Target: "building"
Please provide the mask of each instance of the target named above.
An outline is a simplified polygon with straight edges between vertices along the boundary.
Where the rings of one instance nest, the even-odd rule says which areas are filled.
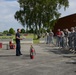
[[[53,29],[54,33],[56,33],[57,29],[61,29],[62,30],[68,28],[70,30],[71,27],[75,27],[76,25],[76,13],[71,15],[70,15],[60,18],[59,19],[56,23],[54,27],[54,31]]]

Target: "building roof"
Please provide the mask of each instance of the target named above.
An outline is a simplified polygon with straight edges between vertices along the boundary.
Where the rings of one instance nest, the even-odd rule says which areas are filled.
[[[76,15],[76,13],[72,14],[59,18],[60,19],[68,17],[75,15]]]

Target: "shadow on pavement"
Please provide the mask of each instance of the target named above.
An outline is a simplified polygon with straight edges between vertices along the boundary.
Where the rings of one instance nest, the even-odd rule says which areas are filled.
[[[66,64],[76,64],[76,62],[74,61],[72,62],[66,62]]]
[[[22,59],[30,59],[30,55],[24,55],[23,54]]]
[[[15,57],[17,55],[0,55],[0,57]]]
[[[52,52],[56,54],[70,54],[73,53],[68,50],[67,50],[55,49],[50,49],[46,48],[47,53],[48,52]]]
[[[16,59],[14,58],[18,57],[22,59],[30,59],[30,55],[29,54],[25,55],[24,54],[20,56],[12,55],[0,55],[0,58],[9,58],[12,59],[10,58]]]
[[[67,54],[66,56],[62,56],[66,58],[76,57],[76,56],[72,55],[68,56]]]

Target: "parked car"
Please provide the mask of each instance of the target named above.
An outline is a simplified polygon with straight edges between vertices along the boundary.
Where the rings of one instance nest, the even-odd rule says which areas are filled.
[[[0,34],[0,36],[3,36],[3,34]]]
[[[28,34],[24,34],[24,36],[28,36]]]
[[[7,34],[7,36],[13,36],[11,34]]]

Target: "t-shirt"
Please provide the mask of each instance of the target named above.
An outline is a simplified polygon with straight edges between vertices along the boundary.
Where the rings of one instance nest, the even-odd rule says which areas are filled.
[[[50,31],[49,36],[53,37],[54,33],[52,31],[51,33]]]
[[[61,37],[64,37],[64,33],[65,32],[61,31],[62,34]]]
[[[56,35],[60,37],[62,35],[61,31],[57,31]]]
[[[65,36],[65,37],[69,37],[70,32],[68,31],[69,32],[64,32]]]
[[[20,33],[17,32],[16,34],[17,35],[15,36],[20,38]],[[16,43],[20,43],[20,39],[16,38]]]

